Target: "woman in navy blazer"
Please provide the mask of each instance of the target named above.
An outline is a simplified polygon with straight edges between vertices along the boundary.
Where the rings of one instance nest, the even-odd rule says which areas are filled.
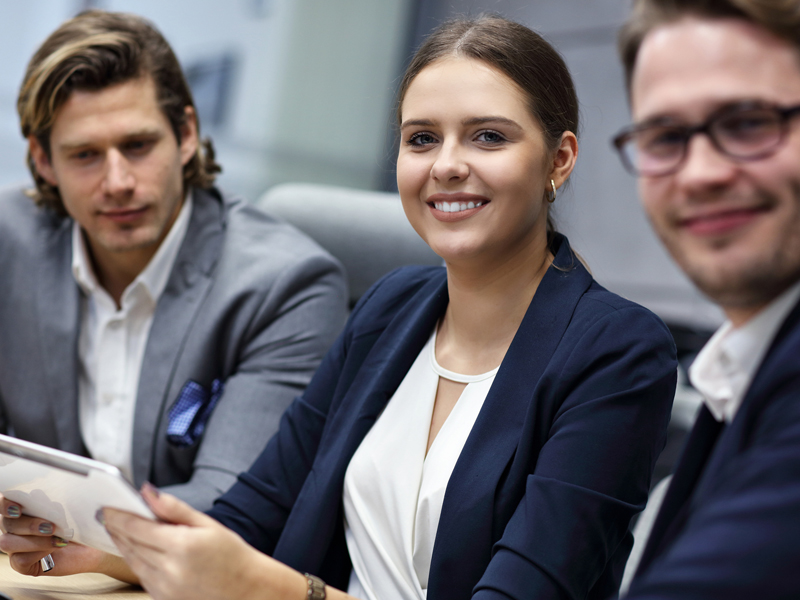
[[[553,243],[555,257],[526,312],[449,482],[433,554],[427,598],[509,597],[514,598],[606,598],[617,589],[632,542],[627,523],[645,504],[651,473],[663,442],[676,380],[670,336],[663,323],[646,310],[601,288],[575,258],[565,237],[556,234]],[[335,587],[346,588],[350,571],[342,518],[342,481],[351,456],[382,411],[449,304],[445,268],[404,268],[384,278],[356,305],[344,333],[327,356],[305,394],[289,407],[278,432],[258,461],[216,505],[210,514],[243,536],[248,543],[300,571],[315,573]]]
[[[435,359],[450,372],[481,374],[500,366],[447,482],[422,596],[429,598],[603,598],[616,590],[633,540],[628,530],[631,517],[645,505],[653,466],[664,442],[676,377],[674,347],[666,326],[650,312],[603,289],[595,282],[549,219],[549,205],[573,169],[577,151],[577,100],[564,62],[546,42],[525,27],[494,16],[443,25],[419,50],[400,88],[398,184],[406,213],[415,229],[445,260],[446,268],[403,268],[382,279],[361,300],[306,391],[285,412],[279,431],[250,470],[217,502],[210,515],[226,527],[149,487],[143,493],[157,515],[170,524],[151,522],[106,509],[107,526],[134,573],[109,560],[97,569],[140,582],[156,598],[343,597],[353,570],[345,533],[343,499],[345,475],[352,458],[391,400],[435,330]],[[463,390],[439,379],[430,422],[422,421],[430,446]],[[70,555],[70,547],[52,551],[57,573],[66,573]]]

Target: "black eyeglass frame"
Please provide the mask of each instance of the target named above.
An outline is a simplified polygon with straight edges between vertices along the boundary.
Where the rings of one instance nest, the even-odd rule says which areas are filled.
[[[641,171],[633,163],[624,149],[627,143],[635,138],[638,133],[652,128],[666,126],[657,123],[633,124],[621,130],[611,141],[618,154],[626,170],[634,176],[657,177],[675,174],[681,167],[687,158],[690,139],[697,134],[705,134],[709,139],[716,150],[726,157],[745,162],[768,157],[780,148],[787,136],[789,121],[794,117],[800,115],[800,104],[787,107],[760,102],[741,102],[724,106],[714,112],[703,122],[694,126],[685,126],[675,125],[671,127],[683,134],[681,156],[672,167],[662,171],[654,172]],[[765,110],[773,112],[778,118],[778,135],[773,145],[754,154],[738,155],[730,152],[724,148],[715,135],[713,127],[721,118],[750,110]]]

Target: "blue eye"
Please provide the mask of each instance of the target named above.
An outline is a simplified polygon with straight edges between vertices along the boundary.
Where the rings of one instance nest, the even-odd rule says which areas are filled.
[[[407,143],[412,146],[420,147],[436,143],[438,141],[433,136],[433,135],[427,132],[417,132],[410,137]]]
[[[486,130],[478,133],[476,137],[476,141],[485,143],[493,145],[499,144],[507,141],[505,137],[497,131],[491,130]]]

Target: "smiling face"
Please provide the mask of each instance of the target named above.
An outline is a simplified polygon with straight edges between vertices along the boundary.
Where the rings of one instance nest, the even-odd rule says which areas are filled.
[[[517,85],[504,74],[480,61],[462,57],[446,57],[426,66],[412,81],[402,101],[401,114],[401,141],[397,166],[398,187],[407,217],[419,235],[449,264],[467,261],[497,265],[508,260],[542,260],[546,254],[547,193],[552,178],[559,187],[571,171],[577,149],[573,134],[567,134],[566,149],[547,149],[540,125],[529,111],[525,95]]]
[[[98,91],[74,91],[57,113],[50,137],[51,154],[49,158],[33,136],[28,142],[37,170],[48,183],[57,187],[67,212],[81,226],[97,265],[115,264],[143,268],[156,251],[177,216],[183,201],[183,183],[182,168],[193,156],[197,147],[197,134],[192,110],[187,108],[187,122],[179,145],[168,120],[159,107],[152,78],[144,77],[108,87]]]
[[[704,293],[720,304],[735,324],[743,323],[800,277],[800,118],[791,120],[789,133],[783,145],[772,156],[748,162],[728,158],[715,149],[706,135],[697,135],[690,139],[686,161],[674,175],[640,178],[640,195],[654,228],[678,264]],[[665,117],[686,125],[701,123],[717,109],[742,101],[756,101],[785,107],[800,104],[800,65],[796,48],[766,32],[740,20],[686,18],[656,29],[644,38],[632,76],[631,99],[634,122],[638,123]]]

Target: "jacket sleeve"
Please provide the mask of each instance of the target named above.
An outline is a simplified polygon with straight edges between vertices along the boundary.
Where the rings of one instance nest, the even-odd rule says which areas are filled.
[[[664,553],[653,562],[646,571],[634,578],[627,597],[631,600],[672,600],[719,599],[732,600],[800,598],[800,569],[797,564],[800,534],[800,382],[794,353],[789,371],[775,378],[766,409],[758,415],[751,436],[744,441],[745,448],[720,471],[714,474],[714,482],[701,503],[694,503],[683,530]]]
[[[236,363],[229,367],[231,373],[223,382],[223,392],[208,420],[199,449],[194,459],[191,478],[185,483],[163,488],[201,510],[208,510],[214,500],[233,485],[238,474],[248,469],[277,429],[283,412],[307,384],[344,323],[347,295],[341,269],[328,257],[317,255],[295,265],[270,286],[266,298],[251,317],[242,339],[237,340]]]
[[[609,312],[561,343],[570,346],[558,368],[548,370],[540,393],[532,402],[554,402],[555,406],[546,439],[527,476],[523,494],[493,551],[491,561],[474,591],[475,599],[508,598],[566,599],[605,598],[616,590],[633,540],[628,530],[631,517],[644,507],[655,462],[664,445],[677,374],[674,344],[668,331],[661,321],[643,308],[630,306]]]

